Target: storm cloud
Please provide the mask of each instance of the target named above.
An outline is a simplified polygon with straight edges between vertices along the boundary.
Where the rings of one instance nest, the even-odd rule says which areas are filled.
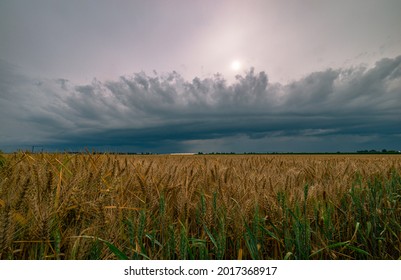
[[[102,81],[95,79],[89,84],[79,85],[65,79],[36,79],[19,73],[18,69],[5,61],[0,61],[0,149],[12,150],[38,144],[53,150],[92,148],[103,150],[141,152],[263,152],[286,151],[290,152],[353,151],[360,149],[401,149],[401,56],[379,60],[373,67],[356,67],[333,69],[311,73],[300,79],[284,84],[270,82],[267,73],[252,68],[237,77],[235,82],[227,82],[222,74],[217,74],[204,78],[184,79],[177,71],[163,74],[142,72],[123,76],[115,80]]]

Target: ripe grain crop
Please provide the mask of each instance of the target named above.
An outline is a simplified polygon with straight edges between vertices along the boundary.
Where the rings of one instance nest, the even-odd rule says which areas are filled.
[[[396,155],[199,155],[183,156],[155,155],[151,156],[100,154],[45,154],[16,153],[5,155],[0,168],[0,259],[268,259],[400,259],[401,252],[401,157]]]

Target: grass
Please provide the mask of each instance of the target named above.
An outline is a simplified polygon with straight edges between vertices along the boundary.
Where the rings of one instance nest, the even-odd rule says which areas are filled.
[[[0,169],[0,259],[159,259],[163,260],[186,259],[401,259],[401,157],[397,155],[251,155],[226,156],[222,155],[162,156],[79,154],[45,154],[16,153],[2,155]]]

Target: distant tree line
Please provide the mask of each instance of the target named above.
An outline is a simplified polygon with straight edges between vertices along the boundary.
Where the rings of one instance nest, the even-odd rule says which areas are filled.
[[[382,149],[381,151],[376,150],[372,149],[374,150],[361,150],[357,151],[357,153],[364,154],[400,154],[401,152],[401,151],[391,150]]]
[[[229,152],[199,152],[194,154],[203,155],[262,155],[266,155],[295,154],[401,154],[401,151],[384,149],[380,150],[370,149],[372,150],[359,150],[355,152],[339,152],[341,151],[333,152],[245,152],[241,153]],[[86,150],[78,151],[64,150],[64,153],[71,154],[79,154],[83,153],[98,154],[103,154],[126,155],[158,155],[161,153],[145,152],[120,152],[100,151],[85,149]],[[45,152],[43,146],[32,146],[32,150],[18,150],[19,152],[30,153],[41,153]],[[0,150],[0,156],[4,152]]]

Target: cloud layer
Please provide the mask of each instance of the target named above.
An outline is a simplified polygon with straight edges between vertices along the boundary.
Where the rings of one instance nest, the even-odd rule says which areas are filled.
[[[35,79],[18,74],[18,69],[0,60],[0,148],[5,150],[34,145],[42,145],[51,149],[79,149],[85,147],[121,151],[150,152],[201,151],[243,152],[254,151],[350,151],[367,148],[380,148],[401,149],[401,56],[379,60],[372,68],[356,67],[344,69],[330,69],[309,74],[303,78],[287,84],[270,83],[266,72],[257,72],[252,68],[242,75],[238,75],[235,82],[230,84],[219,74],[205,79],[195,78],[191,81],[186,80],[177,72],[150,75],[143,72],[125,76],[113,81],[100,81],[95,79],[88,85],[76,85],[72,82],[64,79],[53,80]]]

